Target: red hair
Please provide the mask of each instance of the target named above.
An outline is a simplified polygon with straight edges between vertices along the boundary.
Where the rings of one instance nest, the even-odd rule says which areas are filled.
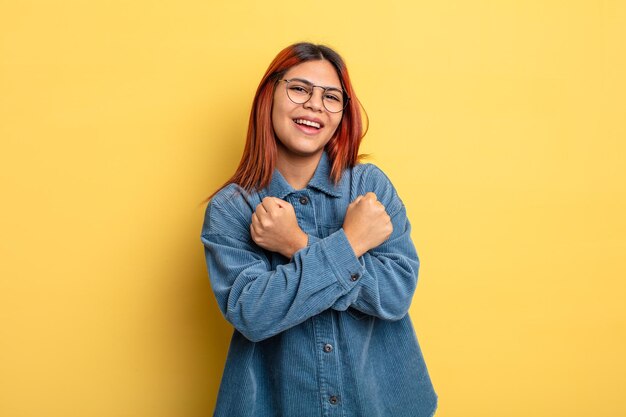
[[[319,60],[327,60],[333,65],[348,97],[348,102],[343,112],[342,119],[333,136],[325,147],[331,163],[331,171],[330,176],[334,183],[338,183],[344,170],[355,166],[363,156],[358,154],[359,145],[367,129],[364,132],[361,114],[362,107],[356,96],[349,77],[346,65],[339,54],[327,46],[308,43],[296,43],[285,48],[276,56],[266,71],[255,94],[249,121],[246,143],[241,160],[235,174],[206,200],[210,200],[219,190],[231,183],[237,184],[248,192],[264,188],[269,185],[275,168],[277,153],[276,140],[271,118],[274,93],[277,81],[291,68],[306,61]]]

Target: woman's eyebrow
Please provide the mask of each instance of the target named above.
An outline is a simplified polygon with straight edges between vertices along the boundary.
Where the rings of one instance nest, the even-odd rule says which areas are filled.
[[[315,85],[310,81],[305,79],[299,78],[291,78],[291,80],[303,82],[304,83],[311,86]],[[319,86],[317,87],[322,87],[328,90],[333,90],[342,91],[342,89],[338,87],[332,86]]]

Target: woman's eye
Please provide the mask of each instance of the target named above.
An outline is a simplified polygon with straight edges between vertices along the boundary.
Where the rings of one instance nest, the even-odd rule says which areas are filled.
[[[299,93],[308,94],[308,90],[305,87],[296,85],[291,87],[291,90],[296,92]]]
[[[340,101],[340,98],[338,96],[331,94],[326,94],[325,97],[326,99],[334,101]]]

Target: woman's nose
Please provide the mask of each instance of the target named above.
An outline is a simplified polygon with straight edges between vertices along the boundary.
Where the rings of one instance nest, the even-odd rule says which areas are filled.
[[[305,108],[310,108],[310,109],[315,111],[319,111],[323,110],[324,106],[323,105],[323,98],[324,90],[320,89],[319,93],[316,93],[316,88],[313,88],[310,99],[306,102],[304,104]]]

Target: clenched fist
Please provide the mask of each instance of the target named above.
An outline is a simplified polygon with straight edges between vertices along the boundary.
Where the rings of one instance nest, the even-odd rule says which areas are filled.
[[[301,229],[298,224],[293,206],[288,202],[275,197],[265,197],[260,204],[258,204],[255,211],[252,215],[250,230],[253,241],[261,247],[267,250],[283,254],[286,258],[291,258],[295,252],[307,245],[308,237]]]
[[[368,192],[363,196],[359,196],[348,206],[344,220],[343,227],[345,233],[357,257],[359,257],[369,250],[378,246],[388,239],[393,231],[393,226],[384,206],[377,199],[376,195],[372,192]]]

